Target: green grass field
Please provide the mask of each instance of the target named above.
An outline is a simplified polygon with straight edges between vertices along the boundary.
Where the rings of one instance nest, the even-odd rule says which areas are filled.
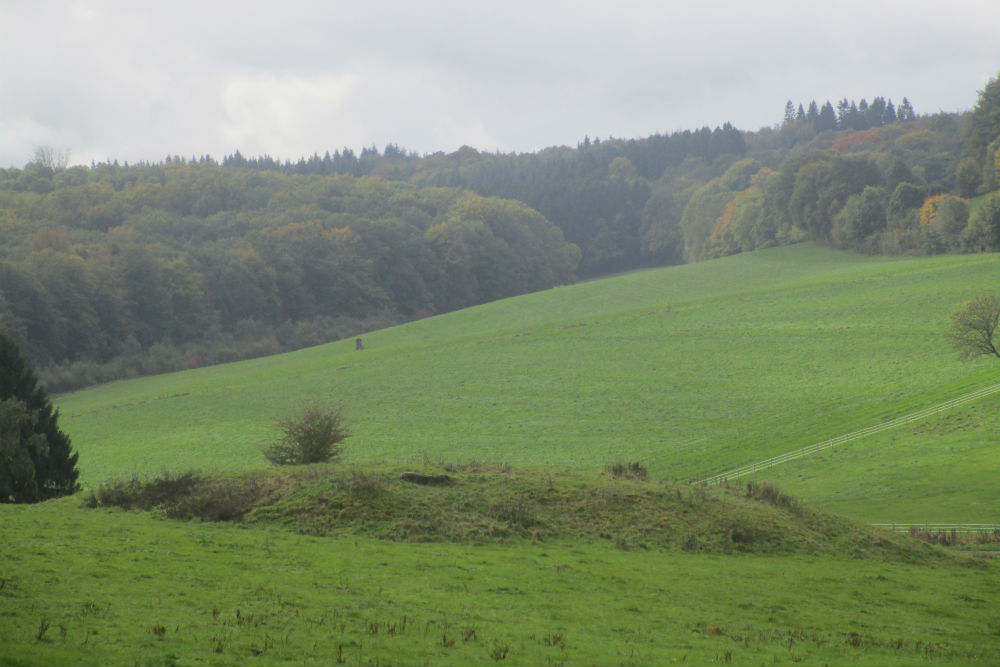
[[[994,359],[963,363],[942,338],[952,309],[998,282],[1000,255],[892,259],[863,257],[807,246],[793,246],[692,265],[643,272],[546,291],[368,334],[363,352],[348,341],[249,362],[107,385],[59,398],[63,422],[81,455],[82,483],[91,486],[111,477],[189,469],[230,470],[264,466],[261,448],[275,436],[274,417],[300,403],[317,399],[343,403],[353,435],[344,458],[354,462],[484,461],[593,471],[616,459],[643,461],[655,477],[694,478],[802,447],[937,403],[997,381],[1000,371]],[[957,456],[934,477],[955,482],[984,477],[981,462]],[[915,520],[945,499],[921,490],[900,513]],[[867,479],[851,460],[842,474],[867,487],[879,480]],[[1000,523],[1000,512],[992,502],[976,510],[976,518]],[[796,485],[796,491],[820,501],[829,492]],[[857,451],[900,434],[890,433],[855,445]],[[946,518],[956,522],[971,520],[960,505]],[[867,519],[864,502],[849,508],[852,515]],[[971,438],[980,447],[989,430]]]
[[[81,509],[72,498],[33,507],[3,507],[5,534],[17,536],[0,544],[0,665],[137,665],[602,664],[633,665],[699,664],[992,665],[1000,658],[1000,628],[995,611],[1000,592],[998,569],[989,562],[957,561],[945,554],[920,564],[892,558],[808,553],[742,554],[688,553],[676,550],[625,550],[608,541],[491,543],[400,543],[352,534],[311,537],[273,528],[167,520],[148,513]]]
[[[942,337],[951,311],[968,298],[997,289],[1000,255],[876,259],[800,245],[564,287],[370,333],[361,352],[350,340],[286,355],[101,386],[56,398],[63,426],[80,454],[81,480],[88,491],[104,482],[196,470],[238,481],[260,475],[285,489],[266,469],[261,448],[277,436],[275,417],[310,400],[343,403],[351,432],[342,464],[305,472],[308,483],[249,511],[239,523],[165,519],[164,512],[81,507],[83,495],[33,506],[0,506],[0,665],[561,664],[995,664],[1000,661],[1000,571],[995,561],[947,552],[862,525],[866,522],[1000,523],[995,494],[999,395],[759,473],[820,511],[761,506],[735,490],[690,488],[684,482],[889,420],[1000,381],[1000,361],[961,362]],[[456,490],[413,491],[394,480],[406,468],[459,470]],[[649,482],[614,482],[600,472],[613,461],[641,461],[649,468]],[[384,477],[377,494],[350,496],[354,477]]]

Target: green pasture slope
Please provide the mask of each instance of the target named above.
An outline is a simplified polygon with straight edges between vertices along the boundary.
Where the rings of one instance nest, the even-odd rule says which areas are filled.
[[[950,311],[970,296],[999,289],[1000,255],[893,259],[864,257],[801,245],[554,289],[365,335],[363,351],[347,341],[276,357],[97,387],[57,398],[62,424],[79,452],[83,485],[92,490],[103,481],[195,469],[234,476],[267,466],[259,449],[276,435],[273,417],[307,400],[342,402],[353,434],[345,454],[345,480],[406,466],[436,471],[439,462],[505,462],[556,494],[577,486],[583,499],[677,497],[648,521],[668,525],[684,512],[730,506],[679,482],[772,456],[899,416],[1000,381],[1000,362],[960,362],[941,337]],[[32,506],[0,506],[0,665],[675,664],[991,665],[1000,662],[1000,570],[994,561],[947,553],[861,526],[825,548],[798,533],[797,513],[771,508],[780,541],[764,550],[733,548],[700,550],[580,534],[414,543],[388,540],[364,526],[305,536],[273,522],[216,523],[170,520],[155,512],[82,508],[80,496]],[[810,502],[863,521],[1000,522],[995,501],[997,395],[761,474]],[[647,464],[653,481],[620,483],[599,475],[604,463],[633,459]],[[320,513],[328,495],[304,495],[284,504]],[[703,516],[682,529],[694,533],[721,529]],[[740,522],[763,516],[746,503],[735,506]]]
[[[613,460],[642,461],[656,478],[692,479],[786,452],[896,417],[1000,381],[1000,364],[989,359],[963,363],[942,338],[950,312],[968,298],[998,287],[1000,255],[911,258],[866,257],[800,245],[558,288],[364,335],[365,350],[356,352],[353,340],[254,361],[107,385],[59,398],[62,420],[80,454],[83,485],[92,486],[108,478],[167,471],[248,469],[266,465],[260,448],[275,436],[274,417],[301,402],[316,399],[343,402],[353,435],[345,459],[350,462],[484,461],[593,471]],[[946,519],[955,522],[1000,522],[1000,510],[990,494],[990,429],[981,424],[966,439],[974,454],[941,459],[937,435],[909,436],[930,426],[921,423],[852,444],[849,450],[887,457],[894,469],[933,464],[935,483],[908,494],[905,473],[886,495],[905,498],[898,520]],[[848,457],[842,476],[858,486],[860,498],[837,507],[860,519],[893,520],[886,505],[868,506],[863,494],[885,480],[878,467]],[[816,496],[805,481],[793,486],[804,498],[826,501],[830,478],[812,468],[816,459],[803,459],[797,479],[816,478]],[[988,502],[942,510],[957,485]],[[999,395],[964,408],[996,416]],[[906,459],[910,444],[932,450]]]

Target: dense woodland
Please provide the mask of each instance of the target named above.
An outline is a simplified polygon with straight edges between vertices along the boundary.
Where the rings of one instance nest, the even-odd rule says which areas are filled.
[[[53,392],[132,375],[239,359],[320,343],[403,321],[613,272],[693,261],[806,240],[871,254],[1000,251],[1000,82],[992,80],[971,112],[918,116],[906,98],[897,106],[885,99],[786,105],[781,123],[750,133],[726,126],[636,139],[585,139],[575,147],[556,147],[529,154],[484,153],[465,147],[454,153],[419,156],[394,146],[328,153],[290,162],[233,153],[218,162],[209,156],[130,165],[111,162],[68,168],[49,150],[21,169],[0,170],[0,323],[22,346]]]

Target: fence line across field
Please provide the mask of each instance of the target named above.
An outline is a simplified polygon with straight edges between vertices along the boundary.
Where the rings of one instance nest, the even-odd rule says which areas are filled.
[[[931,533],[991,533],[1000,532],[1000,524],[967,524],[921,523],[895,523],[876,523],[871,525],[876,527],[885,528],[897,532],[904,532],[919,531]]]
[[[721,473],[697,480],[698,483],[714,484],[730,479],[734,479],[793,460],[825,450],[870,435],[928,417],[946,410],[995,393],[1000,392],[1000,384],[995,384],[930,407],[884,422],[798,449]]]

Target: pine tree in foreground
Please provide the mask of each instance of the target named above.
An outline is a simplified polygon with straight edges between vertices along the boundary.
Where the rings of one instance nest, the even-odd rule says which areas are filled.
[[[73,493],[79,489],[77,463],[78,455],[72,451],[70,438],[57,427],[58,415],[32,369],[27,366],[15,341],[0,330],[0,503],[31,503]]]

